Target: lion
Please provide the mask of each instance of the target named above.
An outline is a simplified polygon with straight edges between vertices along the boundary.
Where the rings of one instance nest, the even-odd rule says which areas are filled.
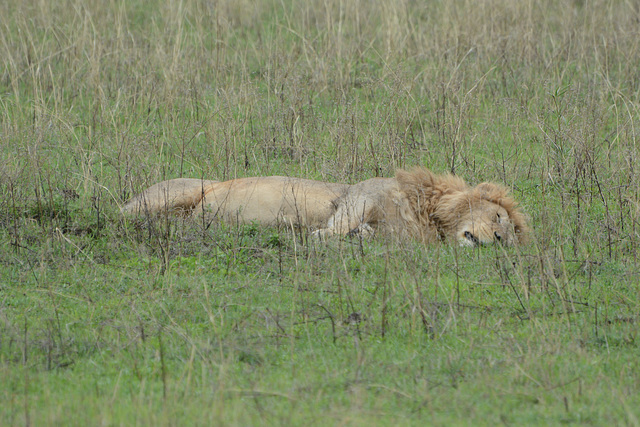
[[[278,176],[242,178],[222,182],[209,180],[182,178],[169,180],[154,185],[131,199],[122,209],[125,214],[143,214],[172,213],[235,224],[254,223],[270,226],[302,227],[312,230],[312,235],[324,239],[332,235],[359,235],[367,237],[376,234],[413,238],[428,244],[438,241],[453,241],[465,246],[476,246],[498,243],[509,247],[526,242],[529,229],[524,215],[505,187],[491,182],[484,182],[474,187],[467,185],[463,179],[449,174],[437,175],[422,167],[410,170],[397,170],[395,178],[372,178],[352,185]]]

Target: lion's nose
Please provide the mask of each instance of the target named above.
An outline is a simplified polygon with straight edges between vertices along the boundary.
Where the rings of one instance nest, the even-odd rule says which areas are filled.
[[[500,234],[497,233],[499,232],[494,232],[495,239],[499,242],[500,242],[502,238]]]

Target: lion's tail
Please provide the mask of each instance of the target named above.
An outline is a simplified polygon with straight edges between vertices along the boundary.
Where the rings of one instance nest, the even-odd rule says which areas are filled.
[[[201,201],[208,187],[218,181],[186,178],[179,178],[158,183],[145,190],[128,201],[122,208],[122,212],[126,214],[133,214],[137,215],[141,214],[174,213],[186,215],[190,214],[193,210]]]

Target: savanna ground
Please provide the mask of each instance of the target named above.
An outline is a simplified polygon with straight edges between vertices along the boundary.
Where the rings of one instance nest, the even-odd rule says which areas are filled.
[[[640,417],[639,257],[640,9],[635,1],[340,1],[334,0],[108,1],[0,2],[0,419],[3,425],[298,425],[543,424],[638,425]],[[133,194],[160,180],[179,177],[215,179],[276,174],[345,182],[393,175],[396,168],[419,165],[456,173],[474,185],[487,179],[507,184],[532,220],[532,243],[520,248],[485,247],[471,250],[441,243],[428,248],[409,241],[334,239],[323,245],[309,238],[308,230],[233,227],[174,218],[124,218],[118,208]]]

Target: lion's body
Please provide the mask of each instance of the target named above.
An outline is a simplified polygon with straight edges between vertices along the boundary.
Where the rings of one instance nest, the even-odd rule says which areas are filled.
[[[233,223],[252,223],[305,227],[315,230],[314,234],[320,237],[336,234],[344,235],[355,232],[368,233],[375,231],[396,236],[414,237],[427,243],[440,239],[453,239],[465,244],[491,243],[497,241],[510,245],[523,241],[527,229],[524,218],[504,188],[492,183],[485,183],[470,188],[462,179],[449,175],[436,175],[424,169],[416,169],[409,172],[399,170],[395,178],[374,178],[352,185],[276,176],[233,179],[223,182],[192,179],[175,179],[156,184],[135,197],[124,206],[123,211],[130,213],[178,212]]]
[[[318,228],[330,216],[333,209],[332,202],[340,197],[346,190],[348,186],[341,184],[327,183],[303,179],[274,176],[270,177],[243,178],[217,183],[209,187],[204,196],[204,201],[193,210],[197,214],[205,213],[220,218],[226,222],[235,223],[246,223],[255,222],[266,225],[278,225],[282,224]]]

